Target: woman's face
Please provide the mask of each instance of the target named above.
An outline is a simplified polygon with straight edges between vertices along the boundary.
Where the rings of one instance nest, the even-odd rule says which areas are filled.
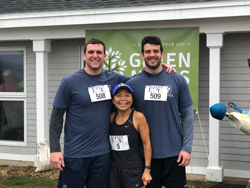
[[[133,102],[133,98],[131,92],[130,92],[126,89],[120,89],[120,91],[119,89],[115,95],[114,94],[113,101],[112,99],[114,105],[115,105],[117,109],[122,110],[127,110],[131,108]]]

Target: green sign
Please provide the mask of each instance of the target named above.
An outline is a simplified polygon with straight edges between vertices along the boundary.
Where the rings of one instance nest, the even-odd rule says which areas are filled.
[[[142,38],[146,36],[153,35],[160,37],[162,42],[164,53],[163,63],[169,64],[185,77],[189,87],[193,102],[193,107],[194,109],[198,108],[198,80],[199,71],[198,73],[199,57],[199,28],[163,28],[159,29],[134,29],[112,30],[90,30],[86,31],[86,42],[92,38],[97,38],[101,40],[105,43],[106,48],[106,52],[107,58],[103,65],[104,69],[115,71],[128,76],[132,76],[139,73],[145,66],[143,61],[141,58],[141,42]]]

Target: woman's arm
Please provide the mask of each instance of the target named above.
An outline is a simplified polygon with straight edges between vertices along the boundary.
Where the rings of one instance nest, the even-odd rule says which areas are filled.
[[[110,115],[109,123],[111,124],[112,121],[114,117],[116,112],[112,112]]]
[[[149,129],[148,124],[145,117],[142,113],[135,111],[134,116],[134,121],[133,121],[135,125],[137,125],[139,133],[140,133],[141,139],[143,144],[145,161],[145,167],[149,167],[151,163],[152,151],[150,139],[149,133]],[[150,182],[151,179],[152,181],[152,178],[150,174],[150,170],[149,168],[145,168],[142,176],[142,180],[145,186],[146,185]]]

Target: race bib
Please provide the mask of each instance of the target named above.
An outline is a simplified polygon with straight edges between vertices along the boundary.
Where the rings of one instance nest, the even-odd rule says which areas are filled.
[[[167,86],[148,85],[146,85],[145,88],[144,96],[144,100],[159,101],[167,101],[167,94],[169,90],[169,87]]]
[[[118,136],[120,135],[110,135],[110,137],[111,149],[117,151],[125,151],[130,149],[128,141],[128,136],[126,135]]]
[[[105,100],[110,100],[111,98],[110,91],[108,85],[96,85],[98,86],[88,87],[88,89],[91,101],[92,102],[97,102]]]

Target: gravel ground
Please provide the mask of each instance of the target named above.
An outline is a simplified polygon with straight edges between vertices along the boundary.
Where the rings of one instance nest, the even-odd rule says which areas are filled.
[[[49,171],[43,172],[35,172],[35,167],[28,166],[28,167],[7,166],[6,166],[2,165],[1,167],[0,165],[0,176],[8,176],[6,177],[13,176],[23,176],[28,175],[36,177],[44,177],[54,179],[58,179],[59,175],[59,170],[53,169]],[[241,185],[223,184],[219,184],[213,185],[210,183],[203,182],[197,181],[188,181],[188,188],[244,188],[247,186],[245,185]],[[1,188],[5,188],[3,185],[2,186],[0,181],[0,186]]]
[[[49,171],[43,172],[35,172],[36,167],[35,169],[35,167],[28,166],[30,167],[22,167],[10,166],[8,167],[0,166],[0,175],[9,177],[10,176],[21,176],[30,175],[36,177],[44,177],[54,179],[58,179],[59,175],[59,170],[54,169]]]

